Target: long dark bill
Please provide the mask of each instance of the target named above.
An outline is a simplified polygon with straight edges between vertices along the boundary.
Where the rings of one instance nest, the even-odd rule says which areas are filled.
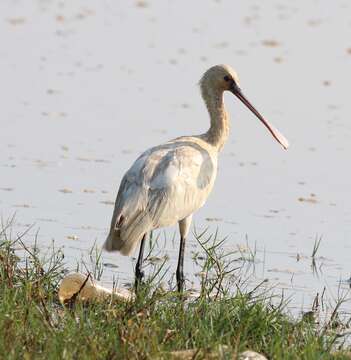
[[[249,101],[244,95],[241,90],[237,86],[232,92],[235,96],[251,110],[266,127],[270,132],[275,139],[282,145],[285,150],[289,147],[289,143],[287,139],[273,126],[261,116],[261,115]]]

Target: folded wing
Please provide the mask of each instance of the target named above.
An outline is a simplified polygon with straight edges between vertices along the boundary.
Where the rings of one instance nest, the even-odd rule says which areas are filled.
[[[216,159],[211,158],[208,152],[197,143],[185,139],[168,143],[151,149],[142,154],[124,176],[119,189],[112,218],[110,232],[105,244],[107,250],[118,250],[127,255],[132,253],[144,234],[149,231],[156,228],[173,225],[191,214],[203,205],[212,188],[216,172]]]

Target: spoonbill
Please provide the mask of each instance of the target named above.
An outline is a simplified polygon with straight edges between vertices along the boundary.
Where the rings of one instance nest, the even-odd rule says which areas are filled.
[[[177,287],[179,292],[183,292],[184,284],[184,276],[183,271],[185,240],[189,232],[193,214],[205,203],[213,187],[217,172],[218,155],[227,140],[229,133],[229,116],[225,109],[223,98],[223,92],[229,91],[248,107],[266,127],[277,141],[287,150],[289,144],[285,137],[263,118],[260,114],[244,95],[239,85],[239,80],[236,72],[229,65],[217,65],[208,69],[204,74],[199,83],[202,97],[206,105],[210,119],[210,128],[203,134],[192,136],[182,136],[161,145],[150,148],[140,155],[122,179],[117,196],[109,233],[103,247],[108,251],[118,250],[124,255],[131,255],[140,242],[140,250],[135,269],[136,285],[140,282],[144,275],[142,268],[145,240],[148,232],[158,228],[179,224],[180,240],[178,263],[176,273]]]

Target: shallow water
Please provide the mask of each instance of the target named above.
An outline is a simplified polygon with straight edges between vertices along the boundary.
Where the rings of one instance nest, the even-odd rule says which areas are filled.
[[[206,206],[196,213],[194,222],[199,232],[206,228],[228,238],[225,246],[231,250],[248,244],[251,249],[256,248],[254,275],[257,281],[266,278],[293,295],[292,305],[298,308],[309,307],[315,294],[327,286],[328,292],[336,296],[340,286],[346,292],[351,271],[350,262],[351,208],[349,190],[351,175],[349,168],[351,127],[348,76],[351,66],[351,4],[346,1],[267,1],[264,6],[256,1],[198,1],[194,2],[146,1],[117,2],[113,1],[45,1],[3,0],[0,5],[0,58],[2,103],[0,107],[0,210],[4,219],[16,212],[15,231],[19,232],[35,222],[31,235],[40,227],[39,242],[45,248],[54,238],[56,246],[63,246],[68,265],[73,268],[94,244],[101,246],[107,232],[120,179],[133,161],[144,149],[180,135],[200,133],[208,128],[208,117],[198,92],[197,81],[208,67],[217,63],[228,63],[238,70],[244,92],[260,111],[285,134],[292,144],[288,151],[283,151],[252,114],[230,95],[226,95],[226,103],[232,119],[232,132],[220,158],[217,182]],[[118,267],[106,266],[104,279],[116,276],[123,283],[130,282],[133,274],[132,259],[115,254],[103,254],[104,262]],[[175,269],[178,242],[168,240],[164,246],[160,240],[161,254],[169,253],[171,269]],[[188,240],[186,278],[194,280],[190,252],[198,247],[193,236]],[[317,253],[317,273],[311,268],[311,255],[315,240],[321,236],[322,240]],[[166,238],[171,239],[177,229],[166,229]]]

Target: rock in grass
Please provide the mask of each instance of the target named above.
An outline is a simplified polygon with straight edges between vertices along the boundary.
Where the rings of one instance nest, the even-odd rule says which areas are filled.
[[[113,290],[105,288],[99,285],[92,279],[90,275],[84,275],[80,273],[70,273],[61,280],[59,291],[59,299],[62,304],[66,304],[73,303],[77,301],[100,301],[111,297],[112,295],[119,300],[124,301],[129,301],[134,298],[134,294],[130,291],[126,289],[120,288],[113,289]]]
[[[267,358],[263,355],[253,351],[249,350],[246,351],[241,353],[240,352],[238,359],[241,360],[267,360]]]
[[[232,352],[229,346],[225,345],[220,345],[215,349],[211,350],[195,349],[180,350],[171,352],[167,354],[167,358],[174,360],[185,360],[198,359],[196,358],[203,359],[201,358],[207,359],[211,359],[215,360],[224,358],[228,359],[249,360],[267,360],[266,357],[256,352],[250,350],[240,353],[238,357],[234,354]]]
[[[183,350],[173,351],[167,354],[167,358],[174,360],[183,360],[202,359],[217,360],[215,359],[230,358],[231,351],[228,345],[219,345],[214,349],[209,350],[203,349],[189,349]]]

